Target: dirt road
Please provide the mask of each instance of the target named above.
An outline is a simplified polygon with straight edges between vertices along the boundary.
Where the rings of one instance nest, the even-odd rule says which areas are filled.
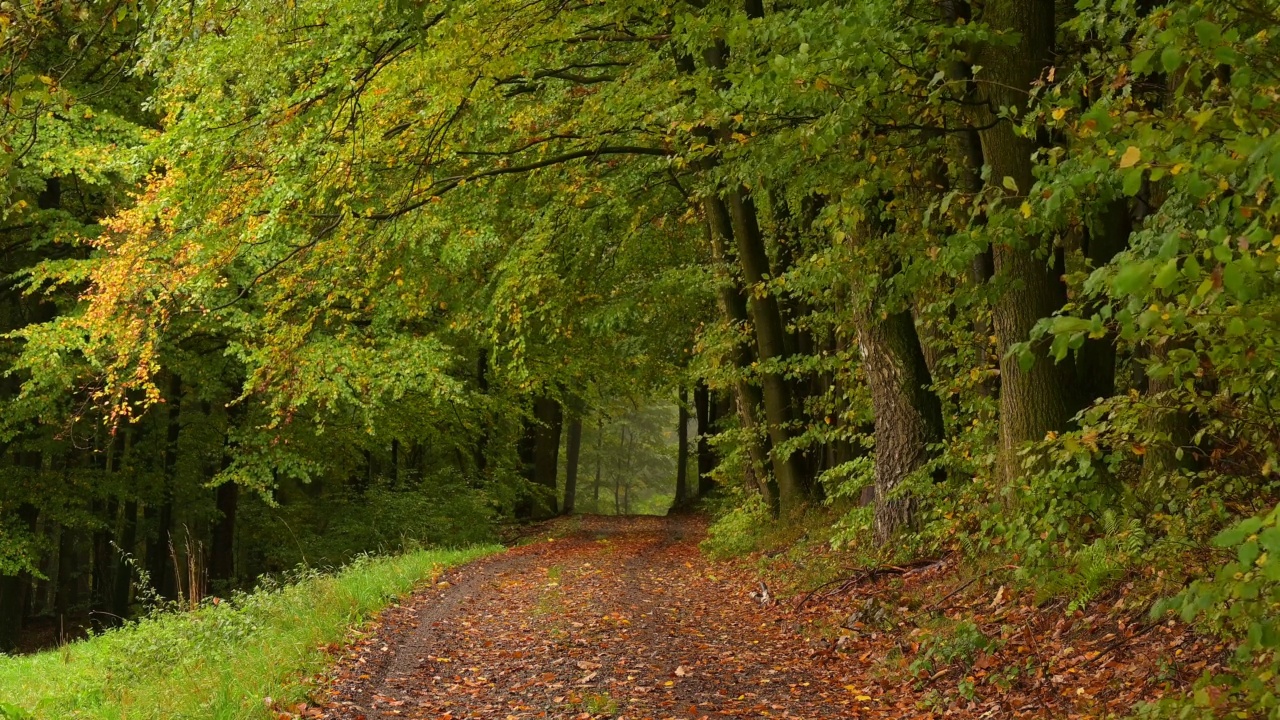
[[[741,578],[721,578],[696,549],[703,530],[697,519],[583,517],[566,537],[536,542],[458,570],[405,605],[388,612],[376,633],[342,661],[327,717],[348,720],[387,718],[648,718],[757,717],[847,718],[859,700],[835,678],[818,679],[787,665],[811,653],[795,633],[785,630],[783,616],[754,602]]]

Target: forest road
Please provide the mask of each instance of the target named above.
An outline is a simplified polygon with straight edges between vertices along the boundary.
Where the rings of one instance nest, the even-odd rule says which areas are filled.
[[[541,540],[458,569],[383,616],[378,628],[340,660],[324,717],[345,720],[476,718],[501,720],[532,718],[659,718],[780,717],[815,719],[855,717],[856,698],[831,673],[813,672],[812,648],[791,629],[781,608],[758,606],[743,578],[701,557],[697,545],[704,533],[704,521],[694,517],[583,517],[567,521],[568,535]]]

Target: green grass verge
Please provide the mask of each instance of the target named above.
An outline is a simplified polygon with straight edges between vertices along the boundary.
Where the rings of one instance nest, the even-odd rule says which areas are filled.
[[[286,702],[302,702],[306,689],[300,681],[324,669],[330,659],[323,646],[342,641],[351,627],[363,623],[439,568],[458,565],[502,549],[496,545],[460,550],[427,550],[390,557],[362,559],[334,574],[312,574],[284,587],[263,589],[194,612],[159,615],[58,649],[27,656],[0,657],[0,718],[89,718],[107,720],[131,720],[185,718],[215,719],[268,718],[264,697]]]

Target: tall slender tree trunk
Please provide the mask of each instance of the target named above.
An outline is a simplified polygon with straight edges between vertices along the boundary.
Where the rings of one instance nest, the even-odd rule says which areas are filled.
[[[999,468],[1006,483],[1022,474],[1018,451],[1024,443],[1042,439],[1048,431],[1063,430],[1076,408],[1074,373],[1070,363],[1054,363],[1041,346],[1035,349],[1035,362],[1026,371],[1008,351],[1013,344],[1027,340],[1034,323],[1058,310],[1065,301],[1065,285],[1048,261],[1051,249],[1045,237],[996,237],[992,250],[996,282],[1000,282],[1000,294],[993,304],[993,321],[1000,359],[1001,386]],[[991,42],[978,53],[980,102],[971,106],[972,119],[979,132],[983,157],[990,169],[989,186],[998,189],[1010,181],[1018,188],[1012,195],[1027,194],[1033,185],[1032,155],[1036,149],[1035,140],[1018,135],[1010,122],[997,120],[996,112],[1004,106],[1021,112],[1033,83],[1052,65],[1056,25],[1054,0],[988,0],[980,18],[996,32],[1006,32],[1017,38],[1017,43]],[[1015,202],[1017,197],[1006,197],[1004,202]]]
[[[220,516],[213,529],[209,574],[210,580],[228,583],[235,577],[235,535],[239,493],[239,485],[233,481],[226,481],[217,487],[215,494],[215,504]]]
[[[1112,396],[1115,392],[1115,384],[1117,355],[1114,335],[1109,333],[1102,338],[1087,338],[1076,356],[1076,371],[1080,390],[1079,405],[1084,406],[1098,399]],[[1093,223],[1086,236],[1084,254],[1094,268],[1106,265],[1119,253],[1127,247],[1132,229],[1132,221],[1127,197],[1109,202]]]
[[[600,495],[602,479],[603,449],[603,442],[604,436],[603,429],[604,421],[602,415],[597,422],[596,462],[595,473],[593,488],[593,497],[592,512],[596,514],[600,514]]]
[[[715,407],[711,401],[711,391],[704,382],[699,382],[694,389],[694,403],[697,426],[697,468],[698,474],[696,492],[698,497],[706,496],[715,486],[711,476],[715,466],[715,459],[710,442]]]
[[[707,233],[718,278],[718,300],[722,314],[731,327],[742,328],[750,326],[751,322],[747,308],[747,303],[740,286],[729,268],[727,244],[733,236],[729,213],[722,200],[712,197],[703,204],[708,222]],[[748,455],[752,460],[754,473],[758,479],[758,487],[769,507],[777,507],[777,490],[768,473],[771,454],[761,438],[756,413],[763,401],[759,390],[744,377],[739,377],[733,387],[738,415],[746,437]],[[735,362],[742,375],[755,363],[755,355],[745,343],[737,343]]]
[[[677,469],[675,495],[673,501],[672,510],[678,510],[683,509],[691,498],[688,483],[689,438],[688,433],[689,414],[688,407],[688,390],[681,388],[678,399],[677,456]]]
[[[526,519],[543,519],[557,515],[557,476],[560,439],[563,415],[560,403],[548,395],[541,395],[534,400],[532,418],[526,426],[518,450],[525,478],[532,484],[532,494],[523,501],[517,509],[517,515]]]
[[[156,533],[148,547],[147,554],[148,573],[157,593],[164,598],[176,598],[177,594],[175,570],[170,563],[170,549],[172,542],[175,477],[181,428],[182,385],[180,376],[172,373],[166,398],[168,408],[166,442],[163,456],[161,497],[158,506],[153,510],[149,507],[146,514],[154,521]]]
[[[114,590],[114,571],[117,565],[111,543],[116,531],[119,509],[119,500],[113,496],[102,502],[95,502],[95,514],[100,524],[92,533],[91,556],[91,621],[94,627],[100,629],[117,624],[117,620],[111,614],[112,601]]]
[[[483,479],[488,475],[487,458],[487,449],[489,442],[489,422],[484,422],[481,427],[474,450],[475,462],[479,477]],[[477,363],[477,385],[482,395],[487,395],[489,391],[488,355],[484,349],[480,348],[478,352]]]
[[[136,558],[137,534],[137,524],[139,504],[136,498],[130,498],[124,504],[114,580],[114,587],[112,605],[112,613],[119,618],[128,618],[133,582],[133,569],[128,561]]]
[[[582,408],[580,403],[574,401],[571,405],[566,437],[565,457],[566,461],[564,498],[561,510],[562,514],[567,515],[573,514],[576,504],[577,480],[579,468],[582,433]]]
[[[20,572],[12,575],[0,576],[0,652],[6,653],[11,652],[18,646],[25,618],[28,595],[31,585],[31,575],[27,572]],[[34,533],[38,522],[38,508],[28,503],[23,503],[18,510],[19,519],[28,530]]]

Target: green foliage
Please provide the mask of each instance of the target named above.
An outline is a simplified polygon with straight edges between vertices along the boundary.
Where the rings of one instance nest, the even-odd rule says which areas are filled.
[[[740,500],[730,505],[727,510],[718,516],[708,529],[708,535],[701,545],[702,549],[713,557],[725,558],[742,555],[757,549],[766,536],[769,527],[773,522],[769,508],[757,494],[744,494]]]
[[[994,651],[1004,643],[1001,639],[988,636],[972,621],[965,620],[960,622],[939,621],[931,628],[924,630],[921,635],[919,653],[908,669],[914,674],[931,674],[941,668],[952,665],[958,665],[967,673],[981,653]]]
[[[345,639],[351,629],[443,568],[474,559],[497,549],[487,546],[459,551],[421,550],[394,557],[361,557],[333,575],[303,570],[291,583],[267,585],[251,593],[237,594],[188,613],[162,613],[60,649],[21,657],[0,657],[0,692],[9,704],[9,717],[60,718],[72,716],[94,718],[268,718],[267,696],[283,703],[302,701],[305,689],[296,683],[326,665],[325,646]]]

